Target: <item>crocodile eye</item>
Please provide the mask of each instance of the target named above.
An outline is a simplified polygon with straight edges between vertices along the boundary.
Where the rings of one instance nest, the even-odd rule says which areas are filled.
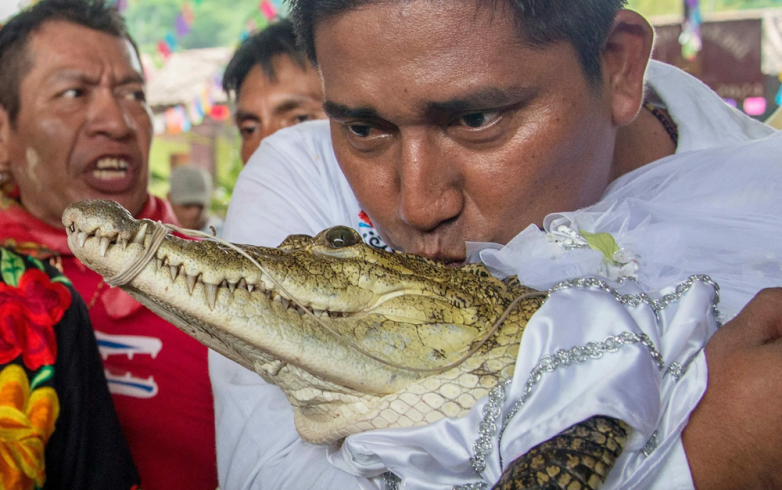
[[[343,248],[352,246],[358,243],[358,240],[355,232],[350,228],[342,226],[331,228],[326,234],[325,237],[328,243],[334,248]]]

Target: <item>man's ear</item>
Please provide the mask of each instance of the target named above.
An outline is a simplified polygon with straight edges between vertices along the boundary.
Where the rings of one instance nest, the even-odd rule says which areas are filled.
[[[9,148],[11,132],[12,131],[10,118],[7,111],[0,105],[0,172],[10,172],[10,148]]]
[[[632,121],[640,109],[644,96],[644,77],[653,47],[654,31],[646,19],[634,11],[621,9],[616,16],[602,55],[603,83],[610,95],[614,122],[617,126],[622,126]]]

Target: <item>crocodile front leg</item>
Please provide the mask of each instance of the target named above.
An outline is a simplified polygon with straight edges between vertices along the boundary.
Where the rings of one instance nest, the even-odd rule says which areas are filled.
[[[551,439],[537,446],[511,463],[506,469],[493,490],[520,490],[535,489],[596,490],[601,487],[623,450],[629,433],[629,427],[620,420],[601,416],[595,416],[581,423],[572,426]]]

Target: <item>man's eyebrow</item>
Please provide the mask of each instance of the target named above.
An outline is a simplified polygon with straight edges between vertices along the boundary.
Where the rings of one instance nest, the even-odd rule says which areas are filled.
[[[139,73],[134,71],[134,72],[125,76],[119,80],[118,85],[135,84],[140,84],[145,85],[146,81],[143,75]]]
[[[305,97],[298,97],[296,98],[291,98],[284,101],[273,109],[276,115],[282,114],[288,111],[299,108],[306,103],[308,99]]]
[[[533,96],[537,89],[526,87],[511,87],[503,89],[492,87],[481,89],[459,97],[443,101],[428,102],[426,110],[427,115],[431,116],[443,114],[450,114],[467,111],[498,108],[519,103]]]
[[[94,85],[100,83],[100,78],[92,76],[80,70],[66,69],[64,70],[60,70],[53,74],[50,80],[55,82],[66,81],[77,81],[86,84]],[[117,85],[138,84],[145,84],[144,76],[137,72],[134,72],[126,75],[117,82]]]
[[[260,117],[259,117],[254,113],[246,111],[241,110],[237,110],[235,115],[235,119],[237,122],[248,121],[248,120],[253,121],[260,121]]]
[[[377,120],[382,119],[377,111],[373,108],[363,107],[353,108],[327,100],[323,103],[323,108],[328,117],[334,119],[375,119]]]

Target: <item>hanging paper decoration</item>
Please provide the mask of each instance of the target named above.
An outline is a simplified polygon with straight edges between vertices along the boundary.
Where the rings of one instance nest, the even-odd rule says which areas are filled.
[[[702,20],[699,3],[699,0],[684,0],[684,19],[682,33],[679,39],[682,48],[682,55],[685,60],[693,62],[702,48],[702,41],[701,30]]]
[[[193,126],[200,125],[203,121],[205,115],[199,98],[195,98],[189,105],[187,109],[188,109],[188,114]]]
[[[180,37],[187,35],[190,31],[190,26],[187,22],[184,16],[180,12],[177,16],[175,20],[175,25],[176,35]]]
[[[171,33],[167,33],[164,38],[165,43],[167,44],[170,50],[171,51],[175,50],[177,46],[177,41],[175,36]]]
[[[229,108],[225,105],[216,105],[211,108],[210,113],[211,118],[217,121],[224,121],[228,119],[230,115]]]
[[[163,59],[167,59],[171,54],[171,50],[166,42],[162,41],[159,41],[157,45],[158,51],[161,55],[162,55]]]
[[[262,0],[259,7],[261,12],[267,20],[271,20],[277,17],[277,10],[275,6],[268,0]]]
[[[185,1],[182,6],[182,12],[181,14],[189,27],[192,25],[195,19],[195,17],[192,8],[189,3],[190,2]]]

